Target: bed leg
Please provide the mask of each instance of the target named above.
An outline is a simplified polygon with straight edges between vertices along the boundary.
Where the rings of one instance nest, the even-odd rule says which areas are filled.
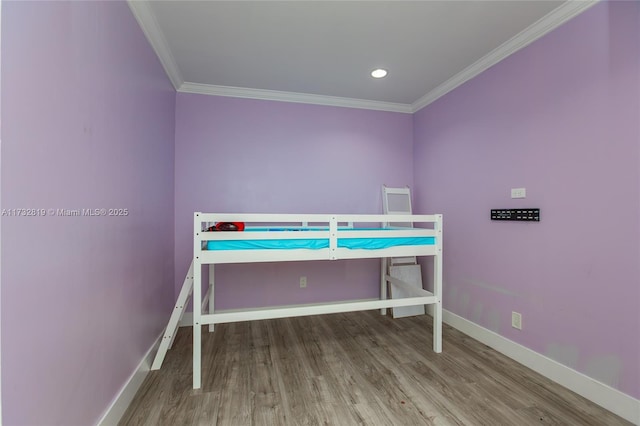
[[[202,272],[201,262],[197,259],[194,259],[193,292],[193,389],[199,389],[201,385],[201,308],[202,298],[201,293],[202,291],[201,286],[202,282],[201,278]]]
[[[433,348],[434,352],[438,353],[442,352],[442,306],[443,292],[442,288],[443,284],[442,280],[443,274],[443,246],[442,242],[443,238],[443,220],[442,215],[437,215],[437,220],[433,227],[437,233],[436,241],[437,243],[437,252],[433,259],[434,259],[433,270],[433,292],[437,299],[434,307],[433,318]]]
[[[386,280],[387,268],[387,258],[381,258],[381,282],[380,293],[381,291],[380,298],[382,300],[387,300],[387,284]],[[387,308],[382,308],[380,312],[382,316],[387,314]]]
[[[436,353],[442,353],[442,304],[440,300],[434,305],[433,316],[433,351]]]
[[[214,285],[215,278],[214,274],[215,272],[214,268],[214,264],[209,264],[209,287],[208,298],[209,296],[208,305],[208,313],[213,315],[214,311],[214,296],[215,298],[214,290],[215,286]],[[209,324],[209,332],[213,332],[215,324]]]

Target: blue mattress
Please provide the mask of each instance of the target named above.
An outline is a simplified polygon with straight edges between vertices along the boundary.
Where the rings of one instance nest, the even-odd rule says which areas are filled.
[[[244,240],[207,241],[207,250],[240,250],[263,249],[321,249],[329,247],[329,239],[276,239]],[[340,248],[357,249],[367,249],[372,250],[400,246],[431,245],[435,245],[435,237],[383,237],[381,233],[381,238],[339,238],[336,245]],[[269,228],[257,229],[247,229],[243,232],[260,231],[271,231],[276,232],[290,230],[294,229],[279,228]],[[319,229],[295,229],[297,231],[314,230]],[[373,230],[364,228],[350,229],[353,230]],[[376,231],[385,232],[385,229],[376,229]]]

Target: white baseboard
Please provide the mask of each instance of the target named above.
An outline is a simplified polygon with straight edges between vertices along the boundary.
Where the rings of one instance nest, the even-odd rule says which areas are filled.
[[[623,418],[635,424],[640,426],[640,401],[609,386],[557,362],[551,359],[480,326],[449,311],[443,310],[443,321],[447,324],[533,370]]]
[[[143,358],[136,369],[125,383],[105,412],[98,424],[100,426],[116,426],[129,406],[139,388],[142,384],[148,373],[162,338],[163,334],[160,334]]]

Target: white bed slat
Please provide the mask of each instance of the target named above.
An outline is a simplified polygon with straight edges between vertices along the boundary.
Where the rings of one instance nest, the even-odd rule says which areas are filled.
[[[357,249],[337,248],[334,252],[330,252],[328,248],[312,250],[308,249],[284,250],[275,249],[233,250],[226,251],[222,250],[210,251],[203,250],[199,254],[199,259],[202,264],[213,263],[217,264],[230,263],[265,262],[290,261],[321,260],[339,260],[363,258],[396,257],[409,256],[432,256],[436,254],[437,250],[437,246],[400,246],[377,250]]]
[[[302,316],[337,313],[370,310],[400,306],[410,306],[420,304],[431,304],[436,302],[435,296],[430,296],[416,297],[400,299],[374,300],[370,301],[348,302],[342,302],[327,304],[282,308],[260,309],[240,312],[222,313],[202,316],[202,324],[215,324],[233,322],[270,319]]]
[[[236,214],[230,213],[208,213],[196,212],[195,215],[202,222],[238,222],[269,223],[273,224],[284,223],[296,223],[301,225],[306,222],[314,226],[322,223],[327,224],[331,222],[333,217],[339,223],[346,224],[350,222],[371,223],[403,222],[426,223],[436,223],[438,215],[426,215],[392,214],[387,215],[381,214],[375,214],[371,215],[367,214],[360,215],[348,214],[340,214],[336,215],[328,214],[270,214],[240,213]]]

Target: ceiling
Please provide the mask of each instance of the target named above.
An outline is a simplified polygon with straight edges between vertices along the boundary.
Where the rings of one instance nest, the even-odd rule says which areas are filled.
[[[129,5],[160,59],[176,90],[186,92],[355,107],[405,112],[414,112],[591,6],[595,2],[539,0],[479,1],[195,1],[176,0],[152,1],[130,0]],[[390,72],[384,79],[373,79],[369,73],[378,66]]]

